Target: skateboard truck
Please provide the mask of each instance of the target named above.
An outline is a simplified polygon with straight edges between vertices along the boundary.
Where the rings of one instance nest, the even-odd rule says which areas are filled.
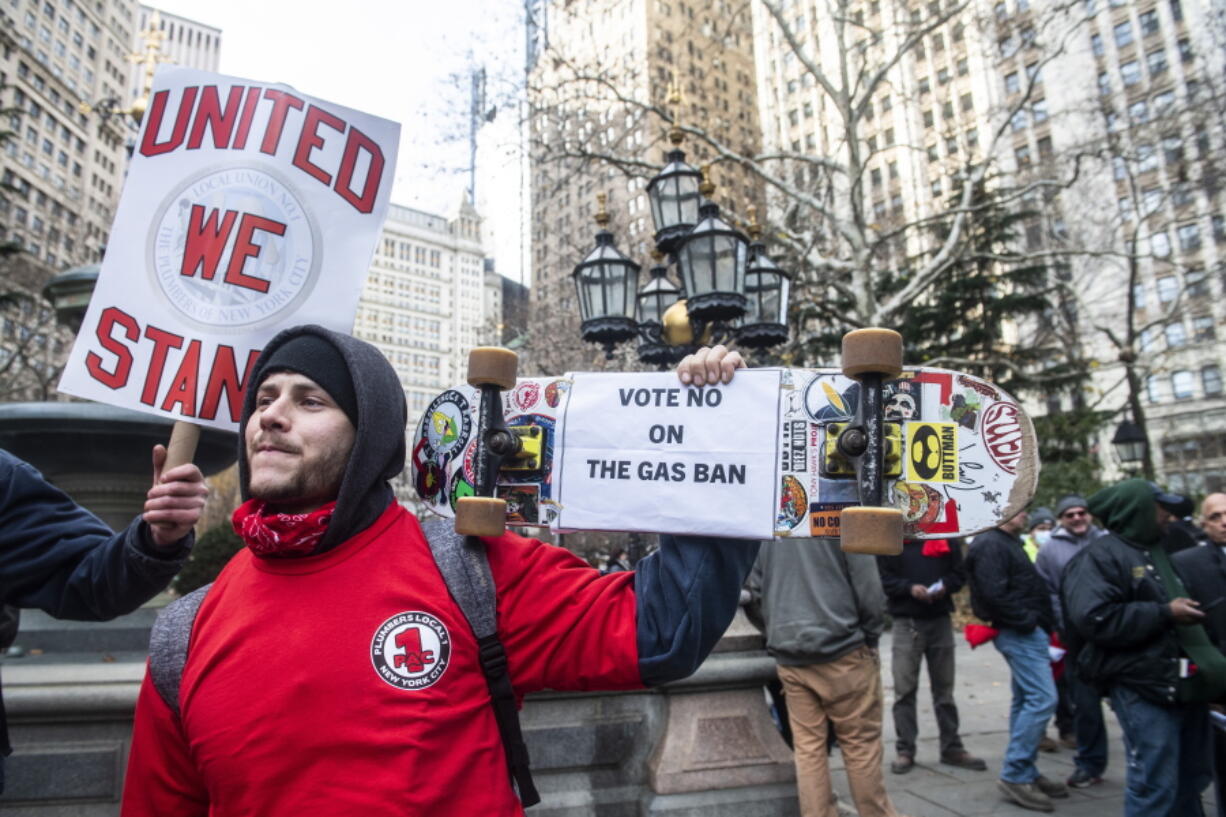
[[[833,436],[837,452],[851,462],[855,472],[859,496],[859,505],[842,509],[840,517],[841,546],[845,552],[893,555],[901,553],[903,533],[903,516],[900,510],[886,503],[885,490],[887,465],[901,467],[901,435],[896,423],[890,430],[884,420],[883,397],[884,382],[899,377],[902,369],[902,337],[891,329],[867,328],[846,333],[842,343],[842,366],[844,375],[860,382],[860,397],[854,418],[837,431],[828,428],[828,440]]]
[[[503,414],[501,391],[514,388],[517,375],[517,355],[512,351],[497,347],[478,347],[470,350],[467,382],[480,391],[474,460],[474,495],[457,499],[455,514],[455,531],[463,535],[491,537],[500,536],[505,532],[506,501],[493,496],[497,477],[504,459],[518,458],[527,449],[520,434],[506,426]],[[536,453],[539,462],[540,446],[537,442]]]

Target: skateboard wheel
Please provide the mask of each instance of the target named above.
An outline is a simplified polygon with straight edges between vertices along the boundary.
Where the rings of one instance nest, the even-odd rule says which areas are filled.
[[[467,381],[470,386],[496,385],[504,391],[513,389],[516,385],[517,373],[517,354],[511,350],[499,347],[476,347],[470,351],[468,363]]]
[[[846,333],[842,340],[842,370],[845,375],[853,378],[863,374],[882,374],[887,380],[896,378],[901,374],[903,352],[902,337],[897,331],[881,328],[863,328]]]
[[[504,500],[490,497],[470,496],[457,499],[455,514],[455,529],[458,534],[486,537],[499,537],[505,532],[506,504]]]
[[[879,555],[897,555],[902,552],[904,514],[896,508],[872,507],[849,507],[842,510],[840,521],[841,546],[843,551],[849,553],[865,553]]]

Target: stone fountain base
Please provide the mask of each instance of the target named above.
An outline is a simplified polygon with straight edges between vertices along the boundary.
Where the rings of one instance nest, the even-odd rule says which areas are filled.
[[[152,475],[151,452],[153,445],[168,442],[173,420],[97,403],[69,402],[0,404],[0,446],[31,464],[52,482],[116,530],[124,528],[141,509]],[[237,434],[206,427],[202,432],[195,460],[206,475],[211,475],[231,465],[237,458]]]

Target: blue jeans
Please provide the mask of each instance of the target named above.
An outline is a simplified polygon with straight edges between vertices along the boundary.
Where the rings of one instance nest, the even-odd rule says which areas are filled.
[[[1002,628],[993,643],[1010,667],[1012,686],[1012,701],[1010,713],[1010,737],[1001,772],[1001,779],[1006,782],[1023,784],[1034,782],[1040,775],[1035,762],[1039,744],[1057,704],[1057,694],[1052,674],[1049,651],[1049,635],[1038,627],[1028,633]]]
[[[1160,705],[1147,700],[1127,686],[1112,686],[1109,691],[1111,702],[1123,730],[1127,762],[1127,780],[1124,817],[1203,817],[1200,793],[1211,783],[1210,750],[1210,730],[1207,708],[1204,704]]]

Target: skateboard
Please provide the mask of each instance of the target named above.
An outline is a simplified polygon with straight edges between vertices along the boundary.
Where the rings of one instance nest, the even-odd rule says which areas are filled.
[[[728,386],[684,387],[673,373],[570,373],[561,377],[515,379],[513,352],[474,349],[467,384],[444,391],[428,406],[411,441],[412,476],[420,499],[436,514],[456,517],[460,532],[496,536],[504,525],[559,530],[610,530],[766,538],[836,536],[853,552],[896,553],[904,536],[924,539],[968,536],[992,528],[1024,508],[1035,494],[1039,468],[1034,428],[1016,400],[996,386],[968,374],[943,369],[901,367],[901,343],[895,360],[880,363],[880,349],[849,353],[845,339],[843,369],[782,368],[741,370]],[[505,371],[490,372],[491,364],[472,361],[492,353]]]

